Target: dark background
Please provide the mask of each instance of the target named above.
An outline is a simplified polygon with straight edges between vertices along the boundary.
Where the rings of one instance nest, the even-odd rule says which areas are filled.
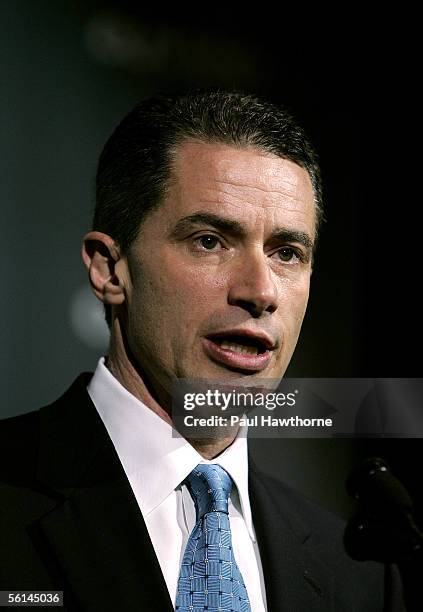
[[[353,27],[350,34],[341,15],[329,35],[316,25],[309,34],[301,15],[276,17],[265,10],[252,13],[222,10],[186,14],[158,5],[145,6],[138,2],[18,0],[1,4],[1,130],[2,162],[1,355],[2,417],[33,410],[59,396],[81,370],[92,370],[107,345],[101,310],[91,295],[79,253],[82,235],[90,228],[96,162],[104,142],[118,122],[140,99],[157,92],[209,86],[243,89],[285,104],[305,126],[320,153],[324,181],[327,222],[322,227],[308,312],[299,345],[287,375],[310,377],[421,377],[421,338],[420,257],[421,229],[416,198],[407,191],[417,180],[408,167],[409,150],[396,144],[395,137],[415,129],[411,107],[400,111],[394,100],[400,86],[402,100],[413,97],[397,55],[390,42],[368,36],[367,24],[348,15]],[[420,440],[391,441],[311,440],[268,440],[256,445],[257,462],[334,511],[346,516],[351,508],[343,488],[346,474],[362,455],[382,453],[407,483],[420,504],[417,466],[420,460]]]

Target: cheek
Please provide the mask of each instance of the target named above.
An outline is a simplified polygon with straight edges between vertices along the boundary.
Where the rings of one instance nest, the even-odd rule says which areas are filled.
[[[150,325],[177,328],[182,333],[192,332],[195,328],[195,324],[206,318],[208,313],[215,307],[225,294],[227,279],[213,270],[206,270],[169,263],[159,269],[142,269],[135,280],[132,295],[133,304],[138,315],[135,315],[144,328]]]
[[[309,296],[309,277],[298,283],[291,283],[287,286],[285,286],[279,306],[282,318],[285,320],[285,329],[295,340],[298,336],[306,310]]]
[[[200,269],[197,267],[184,267],[180,266],[172,269],[172,274],[162,276],[158,289],[158,293],[172,300],[176,308],[181,309],[190,308],[193,312],[200,311],[209,309],[214,302],[224,296],[227,286],[227,277],[221,273],[217,274],[215,269]]]

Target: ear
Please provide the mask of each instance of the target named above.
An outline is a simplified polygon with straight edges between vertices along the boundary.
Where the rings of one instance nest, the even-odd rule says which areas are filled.
[[[119,247],[111,237],[100,232],[92,231],[87,234],[83,239],[82,256],[84,262],[89,272],[89,277],[92,289],[97,298],[105,304],[116,305],[122,304],[125,300],[125,294],[124,277],[118,264],[123,261]]]

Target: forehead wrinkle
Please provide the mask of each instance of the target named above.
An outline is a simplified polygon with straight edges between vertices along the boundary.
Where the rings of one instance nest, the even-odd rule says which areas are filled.
[[[265,197],[257,201],[257,194],[250,194],[236,190],[217,189],[213,187],[206,187],[205,191],[213,193],[212,197],[205,198],[201,197],[198,201],[205,203],[234,204],[238,201],[243,204],[247,203],[254,204],[259,203],[267,207],[278,207],[282,205],[289,205],[290,203],[303,204],[305,198],[291,194],[285,194],[279,191],[267,190],[259,188],[249,187],[247,188],[255,191],[259,190]],[[277,196],[278,202],[273,196]],[[313,200],[309,203],[313,204]]]
[[[274,194],[278,196],[288,195],[288,191],[290,192],[288,197],[292,197],[292,192],[299,192],[297,181],[291,181],[287,180],[282,182],[283,185],[287,185],[292,188],[290,190],[278,189],[271,189],[266,186],[262,186],[255,184],[250,184],[246,182],[235,182],[231,180],[227,181],[220,179],[212,179],[218,184],[226,185],[230,188],[236,188],[247,189],[255,191],[260,191],[270,195]]]
[[[284,202],[262,201],[260,207],[255,212],[255,218],[261,218],[264,210],[268,211],[273,210],[276,215],[284,209],[304,216],[307,214],[300,211],[298,211],[296,205],[291,205],[290,207],[291,202],[285,200]],[[244,198],[240,197],[235,201],[229,201],[225,199],[216,198],[211,200],[205,199],[198,199],[198,204],[214,207],[218,204],[224,204],[228,206],[233,207],[239,210],[244,210],[246,205],[252,204]]]
[[[267,212],[278,217],[283,211],[295,214],[296,216],[307,217],[307,212],[298,209],[298,204],[302,204],[301,200],[296,201],[292,199],[288,199],[280,200],[276,202],[272,199],[261,199],[259,207],[256,200],[252,201],[248,198],[242,196],[238,197],[231,195],[230,198],[220,197],[217,196],[209,200],[201,198],[197,200],[198,204],[214,208],[218,205],[224,205],[236,209],[240,216],[245,211],[246,207],[253,206],[255,222]]]

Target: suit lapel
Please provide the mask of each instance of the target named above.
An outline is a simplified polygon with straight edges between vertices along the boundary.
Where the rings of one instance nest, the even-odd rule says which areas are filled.
[[[71,608],[87,610],[142,610],[147,609],[174,610],[140,510],[114,448],[99,416],[86,391],[87,379],[80,378],[59,401],[41,411],[41,433],[39,469],[39,481],[52,491],[52,496],[61,500],[48,514],[42,517],[31,526],[30,531],[47,565],[51,567],[59,584],[65,584],[65,604],[71,602]]]
[[[259,545],[265,583],[268,611],[273,612],[291,611],[300,612],[328,612],[333,609],[333,577],[328,567],[313,552],[309,545],[311,538],[310,530],[290,508],[289,494],[283,490],[282,485],[275,487],[270,478],[260,473],[251,462],[250,467],[250,497],[255,529]]]

